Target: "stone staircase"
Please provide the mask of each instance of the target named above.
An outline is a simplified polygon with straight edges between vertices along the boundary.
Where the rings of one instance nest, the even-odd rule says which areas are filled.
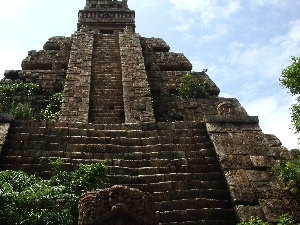
[[[94,125],[96,124],[70,123],[22,122],[15,122],[11,128],[0,159],[0,170],[10,169],[15,170],[23,170],[30,173],[38,173],[44,177],[49,177],[50,173],[48,163],[48,158],[62,157],[64,169],[69,170],[73,169],[80,163],[90,163],[106,160],[110,170],[109,177],[112,185],[117,184],[139,189],[154,195],[156,202],[158,224],[162,225],[179,224],[232,225],[236,224],[234,212],[224,176],[221,171],[212,145],[207,135],[204,123],[188,122],[161,123]]]
[[[119,34],[94,34],[94,45],[92,63],[91,90],[90,95],[90,99],[89,122],[94,123],[108,123],[110,124],[123,123],[125,119],[124,110],[123,97],[122,76],[119,45]]]

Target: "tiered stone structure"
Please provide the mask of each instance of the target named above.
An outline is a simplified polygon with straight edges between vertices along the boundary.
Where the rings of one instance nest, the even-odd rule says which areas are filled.
[[[161,38],[145,38],[135,33],[134,12],[128,8],[127,1],[107,0],[87,0],[85,8],[79,12],[78,30],[70,37],[52,37],[46,43],[42,51],[30,51],[27,58],[22,61],[22,71],[7,71],[4,76],[12,82],[36,82],[50,94],[61,90],[63,94],[63,103],[61,115],[58,122],[38,121],[13,121],[7,116],[1,116],[0,137],[0,169],[21,170],[40,175],[46,178],[50,176],[48,159],[60,157],[66,170],[71,170],[77,167],[79,163],[90,163],[106,160],[110,169],[110,181],[112,185],[119,185],[111,189],[99,190],[85,194],[80,201],[80,224],[158,224],[163,225],[178,224],[233,225],[257,214],[270,223],[275,223],[275,218],[284,213],[289,213],[300,223],[299,203],[285,191],[272,172],[272,167],[283,159],[290,158],[289,153],[275,136],[264,134],[260,128],[257,117],[250,117],[245,110],[236,99],[218,97],[220,90],[205,72],[192,72],[208,83],[208,92],[215,97],[186,99],[173,97],[172,94],[179,85],[181,76],[193,69],[188,59],[182,54],[170,52],[170,47]],[[39,112],[43,96],[38,96],[23,100],[29,101]],[[121,197],[116,203],[113,196],[116,191]],[[148,206],[143,209],[140,205]],[[147,216],[141,217],[146,212]]]

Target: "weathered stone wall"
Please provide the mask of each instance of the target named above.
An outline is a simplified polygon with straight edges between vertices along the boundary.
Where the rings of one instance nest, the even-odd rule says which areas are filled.
[[[240,104],[238,100],[233,98],[194,98],[186,99],[188,98],[166,97],[162,97],[158,99],[161,101],[156,101],[155,110],[155,116],[158,121],[203,121],[205,116],[214,115],[218,115],[218,106],[223,103],[228,103],[233,104],[236,109],[236,113],[239,115],[247,115],[246,111]]]
[[[92,58],[93,50],[94,34],[87,32],[82,32],[78,31],[72,36],[73,43],[70,56],[69,67],[67,71],[67,75],[63,92],[62,109],[61,115],[59,120],[61,121],[84,122],[88,122],[89,106],[90,84],[91,80]]]
[[[129,28],[123,32],[125,33],[120,33],[120,50],[122,70],[123,94],[124,101],[125,121],[126,123],[147,122],[154,122],[155,120],[153,112],[153,108],[149,85],[145,69],[144,60],[140,43],[140,38],[138,34],[134,33]]]
[[[220,90],[216,85],[209,77],[205,72],[201,72],[179,71],[147,71],[147,73],[151,90],[154,95],[168,97],[172,95],[172,93],[175,93],[177,88],[180,86],[182,76],[188,73],[192,74],[193,78],[198,78],[208,85],[207,91],[208,93],[213,96],[218,96],[220,92]]]
[[[23,70],[54,70],[67,69],[70,53],[70,49],[72,44],[71,42],[71,38],[63,37],[52,37],[46,42],[44,46],[44,50],[38,51],[33,50],[28,52],[28,56],[23,60],[21,65]]]
[[[143,51],[148,52],[169,52],[170,50],[170,46],[161,38],[157,38],[151,37],[153,38],[140,37],[141,44],[143,49]]]
[[[7,70],[4,75],[6,82],[11,83],[27,83],[31,82],[34,83],[39,84],[42,89],[45,93],[51,94],[62,91],[64,82],[66,77],[66,70],[11,70]]]
[[[220,92],[219,88],[216,85],[208,76],[205,72],[191,72],[192,66],[188,59],[182,54],[169,52],[170,48],[163,39],[157,38],[147,38],[141,37],[141,42],[146,69],[154,105],[154,112],[156,121],[179,121],[177,120],[189,121],[193,120],[202,121],[204,115],[216,114],[217,104],[225,100],[223,99],[220,100],[215,98],[207,99],[189,99],[177,98],[173,95],[176,94],[176,90],[180,85],[182,75],[190,73],[195,77],[197,77],[207,84],[208,88],[207,89],[208,93],[213,96],[218,96]]]
[[[208,132],[213,143],[228,184],[237,215],[240,221],[246,221],[252,216],[258,216],[272,224],[275,223],[279,216],[285,213],[289,213],[299,224],[300,221],[300,205],[295,198],[285,191],[283,186],[278,180],[271,169],[282,160],[290,157],[288,150],[282,146],[279,140],[273,135],[265,135],[261,130],[258,124],[258,119],[255,117],[231,115],[219,115],[217,116],[210,116],[206,117],[207,126]]]

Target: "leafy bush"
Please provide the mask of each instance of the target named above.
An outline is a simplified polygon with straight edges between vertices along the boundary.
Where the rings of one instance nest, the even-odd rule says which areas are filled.
[[[299,197],[300,197],[300,151],[295,149],[291,151],[292,156],[293,154],[293,159],[286,160],[282,161],[280,165],[277,167],[275,167],[275,170],[278,176],[279,180],[283,182],[284,183],[287,190],[288,190],[295,195]]]
[[[244,222],[238,223],[238,225],[270,225],[266,222],[264,222],[258,217],[251,216],[251,217],[248,221]]]
[[[18,84],[14,83],[13,84],[9,84],[3,83],[5,84],[0,84],[0,113],[7,113],[13,115],[15,119],[20,120],[28,120],[32,118],[33,114],[31,106],[27,103],[22,103],[21,100],[16,100],[16,98],[20,98],[24,96],[31,96],[42,93],[40,88],[39,85],[32,83],[22,83]]]
[[[300,150],[298,149],[292,149],[290,152],[293,157],[295,158],[299,158],[300,156]]]
[[[59,92],[51,96],[49,100],[46,101],[47,107],[46,105],[46,109],[42,112],[43,119],[53,121],[57,121],[59,117],[61,112],[62,98],[62,94],[63,93]]]
[[[29,120],[33,118],[33,112],[31,106],[27,103],[17,103],[17,104],[13,102],[8,111],[16,120]]]
[[[252,216],[248,221],[244,222],[238,223],[238,225],[269,225],[269,223],[267,222],[262,221],[259,217],[256,217]],[[289,214],[282,214],[278,219],[277,225],[292,225],[294,222],[292,218]]]
[[[54,176],[51,176],[50,183],[55,184],[66,186],[69,192],[78,196],[83,192],[96,189],[100,187],[105,187],[108,185],[106,177],[108,170],[106,166],[102,163],[88,164],[80,164],[77,170],[71,173],[63,171],[61,169],[62,162],[60,158],[54,161],[50,161],[50,164],[54,170]]]
[[[86,191],[109,186],[106,182],[107,167],[103,163],[99,163],[88,165],[80,165],[78,169],[73,172],[62,172],[60,168],[62,164],[61,160],[50,162],[55,171],[55,175],[49,180],[43,180],[39,177],[35,176],[31,176],[21,171],[1,171],[0,174],[0,224],[11,225],[61,225],[73,225],[77,224],[78,215],[77,208],[78,201],[81,194]]]
[[[178,96],[184,98],[205,98],[209,97],[209,93],[207,92],[208,84],[204,82],[202,78],[200,76],[196,78],[190,73],[184,74],[181,78],[179,87],[177,89]]]
[[[288,214],[284,214],[279,217],[277,225],[292,225],[294,222],[292,217]]]
[[[292,64],[284,69],[283,68],[282,73],[280,79],[279,79],[281,83],[284,87],[288,88],[291,94],[293,95],[300,94],[300,57],[298,57],[292,56]]]
[[[32,96],[38,94],[40,94],[42,90],[41,89],[39,85],[34,83],[14,83],[10,84],[1,84],[0,87],[0,96],[6,99],[11,99],[16,96]]]
[[[279,80],[282,86],[288,89],[292,96],[293,95],[298,95],[296,99],[296,103],[291,106],[292,123],[297,132],[300,132],[300,96],[299,98],[300,90],[300,57],[298,57],[292,56],[292,61],[291,65],[288,66],[282,70],[281,76]]]

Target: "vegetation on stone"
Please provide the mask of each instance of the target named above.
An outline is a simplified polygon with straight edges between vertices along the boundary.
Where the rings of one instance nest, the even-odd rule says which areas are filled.
[[[291,65],[288,66],[282,70],[282,74],[280,80],[281,85],[289,90],[290,94],[291,94],[298,97],[296,99],[296,103],[291,106],[292,116],[292,120],[294,127],[298,133],[299,131],[300,133],[300,97],[298,96],[300,93],[300,57],[297,57],[293,56],[291,61]]]
[[[107,167],[102,163],[98,163],[87,165],[79,165],[78,169],[72,172],[61,171],[62,160],[58,159],[50,163],[55,172],[50,180],[44,180],[37,176],[27,174],[21,171],[0,171],[0,224],[11,225],[21,224],[28,225],[58,225],[73,225],[77,224],[78,214],[77,206],[80,195],[84,192],[99,188],[103,188],[109,186],[106,182]]]
[[[62,97],[62,93],[60,92],[53,94],[49,99],[44,102],[47,104],[47,105],[44,111],[42,111],[42,115],[43,119],[51,121],[57,121],[61,113]]]
[[[279,180],[283,182],[285,184],[286,190],[290,191],[293,194],[299,197],[300,197],[300,151],[298,150],[292,150],[291,152],[293,156],[293,159],[286,160],[282,161],[280,165],[274,169],[277,173]]]
[[[242,222],[237,225],[269,225],[269,223],[264,221],[258,217],[252,216],[248,221]],[[277,225],[292,225],[294,222],[292,218],[289,214],[282,214],[278,219]]]
[[[29,103],[22,100],[22,97],[27,96],[33,96],[41,93],[41,89],[40,89],[39,85],[31,83],[1,83],[0,86],[0,113],[4,113],[11,114],[15,119],[20,120],[30,120],[33,116],[33,112],[32,108]]]
[[[178,97],[187,98],[205,98],[209,97],[209,93],[207,92],[208,84],[202,80],[200,76],[196,77],[195,77],[190,73],[186,73],[188,74],[184,74],[181,78],[179,87],[177,89],[177,95]]]
[[[61,108],[62,96],[61,92],[54,93],[54,94],[49,96],[38,84],[32,83],[16,83],[1,81],[0,86],[0,114],[9,114],[13,116],[17,120],[27,120],[38,119],[53,121],[57,121],[60,114]],[[31,104],[31,100],[34,100],[37,95],[42,95],[44,99],[44,108],[39,115],[34,114],[34,109]]]

